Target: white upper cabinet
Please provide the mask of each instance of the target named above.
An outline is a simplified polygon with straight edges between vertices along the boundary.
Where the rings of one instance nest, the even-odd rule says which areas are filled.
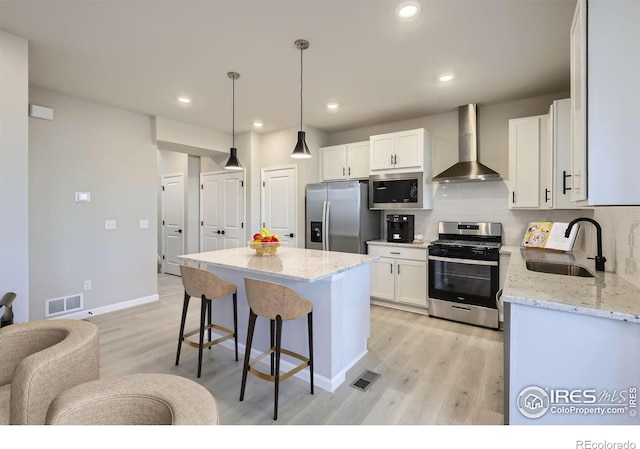
[[[576,200],[586,198],[587,205],[640,205],[640,189],[637,181],[640,164],[640,119],[638,114],[640,102],[640,59],[637,55],[640,38],[640,2],[620,0],[602,1],[591,1],[579,0],[571,33],[572,65],[571,87],[572,103],[572,140],[573,153],[572,194]]]
[[[570,158],[571,166],[571,201],[585,200],[587,196],[587,168],[586,125],[586,16],[586,0],[578,0],[570,32],[570,51],[571,55],[570,66],[570,87],[571,109],[570,113],[571,127],[571,154]]]
[[[555,100],[550,108],[549,117],[549,141],[551,167],[548,169],[553,181],[551,185],[553,201],[551,207],[555,209],[573,209],[577,207],[576,203],[572,201],[571,194],[572,190],[571,147],[571,128],[570,123],[571,103],[570,99]]]
[[[353,143],[320,148],[321,160],[321,181],[357,179],[366,179],[369,175],[369,163],[370,159],[369,152],[369,141]]]
[[[370,141],[370,174],[415,172],[421,171],[426,173],[425,180],[431,175],[432,137],[424,129],[424,128],[371,136]]]
[[[509,120],[509,182],[510,188],[509,207],[531,209],[574,209],[580,207],[571,198],[572,184],[570,124],[571,101],[567,99],[554,101],[549,110],[550,114]]]
[[[542,115],[509,120],[509,183],[510,187],[509,208],[524,208],[533,209],[550,208],[551,178],[549,174],[550,163],[549,158],[548,115]]]

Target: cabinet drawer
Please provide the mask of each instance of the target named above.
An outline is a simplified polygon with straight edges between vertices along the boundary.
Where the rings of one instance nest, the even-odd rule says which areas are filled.
[[[409,248],[392,246],[376,245],[368,245],[368,254],[376,256],[400,259],[407,259],[419,261],[427,261],[427,252],[426,248]]]

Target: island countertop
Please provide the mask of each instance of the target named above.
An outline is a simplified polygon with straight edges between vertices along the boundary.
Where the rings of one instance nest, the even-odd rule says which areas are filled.
[[[594,270],[594,262],[578,251],[573,253],[555,252],[536,249],[525,249],[518,247],[503,247],[501,251],[510,253],[510,259],[503,291],[503,301],[508,302],[619,320],[640,323],[640,289],[615,273],[611,272],[598,272]],[[531,271],[525,267],[528,260],[537,260],[549,262],[575,264],[585,268],[594,274],[594,278],[577,277]]]
[[[314,282],[364,264],[369,263],[379,257],[369,255],[307,249],[281,246],[275,255],[257,255],[255,251],[248,247],[236,248],[200,253],[190,254],[179,256],[180,259],[231,269],[260,274],[267,274],[277,278],[308,282]]]

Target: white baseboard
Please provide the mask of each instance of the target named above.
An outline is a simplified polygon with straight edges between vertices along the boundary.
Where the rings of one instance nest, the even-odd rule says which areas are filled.
[[[101,307],[84,310],[77,312],[49,318],[52,319],[83,319],[107,313],[130,308],[136,306],[160,300],[158,294],[154,294],[149,296],[138,298]]]

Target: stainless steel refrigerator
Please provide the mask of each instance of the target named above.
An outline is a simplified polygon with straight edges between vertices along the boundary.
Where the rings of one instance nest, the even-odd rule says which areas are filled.
[[[306,248],[311,249],[367,254],[367,248],[366,241],[379,239],[381,234],[381,211],[368,210],[368,183],[360,181],[336,181],[311,184],[306,185]]]

